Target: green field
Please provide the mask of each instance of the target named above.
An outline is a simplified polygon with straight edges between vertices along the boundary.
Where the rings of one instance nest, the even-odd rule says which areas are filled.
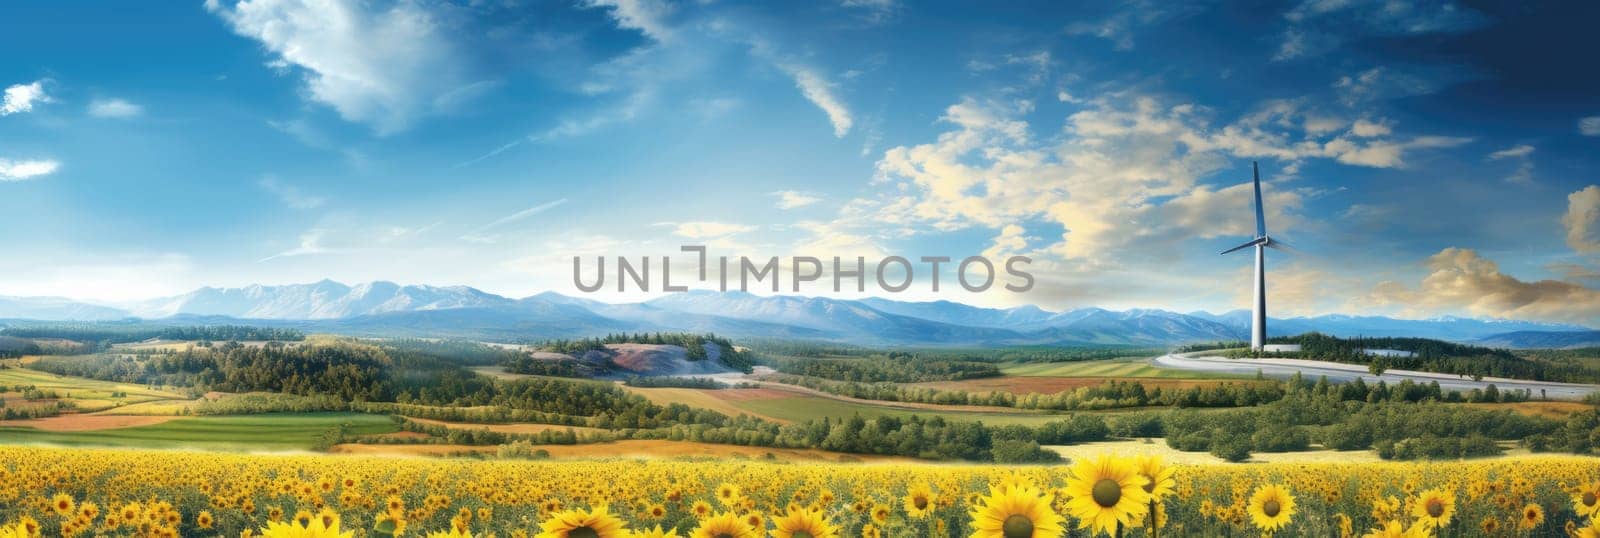
[[[382,434],[398,431],[397,424],[387,416],[353,413],[303,413],[178,418],[164,423],[146,426],[73,432],[44,431],[25,427],[0,427],[0,444],[48,444],[72,446],[108,446],[150,448],[174,448],[251,451],[258,450],[304,450],[312,448],[321,434],[343,425],[348,425],[347,432],[352,435]]]
[[[59,376],[51,373],[22,368],[10,367],[0,370],[0,392],[15,386],[33,386],[41,390],[57,392],[63,399],[72,401],[81,411],[91,412],[131,404],[163,400],[188,400],[186,396],[175,392],[151,389],[142,385],[110,382],[76,377]],[[125,396],[113,397],[114,392],[122,392]]]
[[[1149,364],[1147,357],[1103,360],[1029,363],[1008,363],[1001,366],[1002,373],[1012,376],[1059,377],[1121,377],[1177,379],[1241,379],[1250,377],[1234,375],[1158,368]]]
[[[791,421],[804,421],[829,417],[837,419],[858,415],[864,418],[888,417],[907,418],[916,415],[925,418],[936,416],[952,421],[979,421],[992,425],[1004,425],[1013,424],[1036,425],[1055,420],[1062,420],[1062,415],[1020,412],[1014,413],[993,413],[905,409],[863,404],[810,396],[797,396],[788,398],[754,399],[729,403],[739,408],[760,415]]]

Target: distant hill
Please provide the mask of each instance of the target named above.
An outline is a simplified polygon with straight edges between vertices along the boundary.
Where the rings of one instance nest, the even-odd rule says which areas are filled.
[[[0,319],[104,321],[134,317],[197,325],[246,324],[367,336],[431,336],[513,341],[594,336],[618,332],[682,332],[894,346],[1121,345],[1155,346],[1244,339],[1249,335],[1249,311],[1181,313],[1156,309],[1110,310],[1093,307],[1054,312],[1033,306],[986,308],[948,301],[910,302],[879,298],[857,300],[707,291],[668,294],[642,303],[612,304],[548,292],[515,300],[464,286],[403,285],[382,281],[351,285],[326,280],[307,284],[198,289],[185,294],[141,302],[122,309],[52,298],[0,298]],[[1415,337],[1516,347],[1543,346],[1568,347],[1593,342],[1594,329],[1574,325],[1451,317],[1411,320],[1374,316],[1326,315],[1269,320],[1269,334],[1288,335],[1316,332],[1342,337]]]
[[[1551,348],[1562,349],[1567,348],[1600,347],[1600,331],[1518,331],[1488,336],[1474,341],[1475,344],[1493,347],[1518,348]]]

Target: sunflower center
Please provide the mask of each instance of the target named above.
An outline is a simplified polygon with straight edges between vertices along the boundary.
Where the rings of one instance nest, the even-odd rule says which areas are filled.
[[[1281,506],[1278,500],[1272,499],[1263,503],[1262,510],[1263,514],[1270,518],[1275,517],[1281,512]]]
[[[920,510],[926,508],[928,504],[928,500],[923,497],[918,497],[913,500],[914,507]]]
[[[1014,514],[1005,519],[1002,526],[1002,534],[1004,538],[1031,538],[1034,533],[1034,526],[1031,520],[1026,516],[1018,514]]]
[[[1593,491],[1583,492],[1582,499],[1582,503],[1587,506],[1591,506],[1595,505],[1597,501],[1600,501],[1600,498],[1597,498],[1596,494]]]
[[[1117,505],[1122,495],[1122,489],[1120,484],[1116,481],[1108,479],[1102,479],[1095,483],[1092,489],[1092,497],[1095,502],[1102,507],[1107,508],[1113,507]]]
[[[1156,485],[1155,481],[1152,477],[1151,479],[1147,479],[1147,482],[1142,486],[1144,490],[1148,493],[1153,493]]]
[[[809,531],[802,530],[791,532],[791,538],[815,538]]]
[[[578,527],[567,532],[566,538],[599,538],[599,533],[590,527],[584,526],[586,527]]]
[[[726,532],[722,532],[717,534],[712,538],[734,538],[733,534]]]
[[[1426,511],[1429,516],[1433,518],[1437,518],[1441,517],[1444,511],[1443,503],[1437,499],[1429,499],[1426,505]]]

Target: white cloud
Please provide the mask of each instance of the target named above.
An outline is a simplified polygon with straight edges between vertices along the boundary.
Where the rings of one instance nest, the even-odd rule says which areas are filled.
[[[1502,272],[1496,263],[1473,250],[1452,247],[1445,249],[1427,259],[1426,265],[1430,272],[1415,289],[1393,281],[1380,282],[1368,299],[1376,306],[1399,306],[1406,314],[1421,315],[1442,311],[1460,311],[1475,315],[1501,318],[1577,322],[1591,325],[1600,320],[1600,291],[1570,282],[1552,280],[1524,281]]]
[[[346,1],[246,0],[225,7],[220,0],[207,0],[206,8],[226,21],[237,34],[257,40],[283,64],[296,66],[305,72],[305,91],[311,100],[331,106],[346,120],[371,125],[378,134],[390,134],[406,129],[415,118],[439,109],[439,100],[468,85],[462,75],[463,58],[457,53],[457,46],[444,36],[442,26],[432,9],[440,9],[437,4],[401,2],[383,6]]]
[[[261,178],[257,183],[260,187],[277,196],[287,206],[294,209],[313,209],[321,206],[327,201],[323,197],[307,194],[296,186],[284,183],[273,176],[269,175]]]
[[[661,223],[657,225],[673,227],[673,234],[690,239],[706,239],[723,238],[728,236],[755,230],[755,226],[749,225],[707,221],[700,221],[696,222]]]
[[[779,198],[776,205],[779,209],[787,210],[806,206],[814,204],[822,200],[822,198],[812,193],[793,190],[784,190],[768,193]]]
[[[1351,134],[1359,137],[1368,138],[1381,136],[1385,136],[1391,134],[1391,128],[1387,123],[1380,121],[1374,122],[1363,118],[1356,121],[1351,128]]]
[[[892,18],[901,6],[897,0],[843,0],[839,3],[844,7],[861,10],[866,20],[872,23],[880,23]]]
[[[1489,155],[1489,160],[1498,160],[1512,158],[1520,158],[1528,156],[1537,149],[1530,145],[1523,144],[1494,152]]]
[[[1523,144],[1491,153],[1487,158],[1492,161],[1507,160],[1515,160],[1519,164],[1513,174],[1505,178],[1507,182],[1523,184],[1533,183],[1534,164],[1530,155],[1536,150],[1532,145]]]
[[[0,100],[0,116],[3,116],[31,111],[35,104],[51,102],[49,96],[45,94],[43,86],[43,79],[26,84],[15,84],[6,88],[3,95],[3,100]]]
[[[1592,116],[1581,118],[1578,123],[1579,131],[1583,136],[1600,136],[1600,116]]]
[[[796,64],[780,64],[780,68],[792,78],[805,97],[825,113],[833,127],[834,135],[841,138],[847,134],[853,125],[853,119],[849,110],[834,93],[835,86],[812,68]]]
[[[106,99],[97,99],[91,102],[87,109],[88,113],[92,116],[100,118],[125,119],[140,116],[143,112],[142,106],[120,98],[110,98]]]
[[[619,27],[629,29],[638,30],[648,36],[657,40],[668,40],[672,34],[671,28],[665,23],[672,10],[672,6],[665,1],[657,0],[584,0],[584,4],[588,7],[610,8],[611,15]]]
[[[1567,231],[1566,239],[1569,246],[1581,253],[1600,253],[1600,185],[1591,185],[1583,189],[1572,193],[1568,197],[1568,210],[1561,220]]]
[[[13,160],[0,158],[0,182],[22,181],[36,178],[51,174],[59,169],[60,163],[54,160]]]

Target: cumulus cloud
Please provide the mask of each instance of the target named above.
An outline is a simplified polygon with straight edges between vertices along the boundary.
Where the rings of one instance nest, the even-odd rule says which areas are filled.
[[[108,98],[106,99],[95,99],[89,104],[87,111],[90,115],[99,118],[122,119],[137,117],[143,114],[143,107],[121,98]]]
[[[791,190],[782,190],[769,193],[769,194],[778,198],[776,205],[779,209],[787,210],[815,204],[823,199],[815,194],[801,191]]]
[[[382,5],[344,1],[308,2],[293,0],[244,0],[229,6],[222,0],[206,0],[206,9],[226,21],[235,33],[259,41],[281,65],[298,67],[304,74],[305,91],[311,100],[330,106],[348,121],[371,125],[379,135],[405,130],[417,117],[432,112],[453,99],[466,84],[461,68],[466,61],[459,54],[457,45],[447,38],[434,4],[404,2]]]
[[[1394,281],[1381,282],[1369,297],[1376,306],[1398,307],[1410,314],[1421,314],[1440,311],[1456,311],[1478,316],[1570,322],[1593,324],[1600,320],[1600,291],[1571,282],[1554,280],[1524,281],[1501,272],[1497,264],[1471,249],[1450,247],[1428,258],[1425,264],[1429,272],[1415,289]]]
[[[1306,160],[1325,159],[1356,166],[1401,167],[1409,151],[1460,145],[1468,139],[1436,136],[1391,137],[1369,124],[1362,137],[1349,132],[1314,132],[1304,128],[1308,115],[1293,102],[1274,102],[1221,127],[1212,126],[1212,111],[1190,104],[1167,105],[1157,98],[1134,94],[1111,94],[1094,99],[1066,118],[1063,136],[1036,141],[1024,116],[1032,109],[1027,102],[967,98],[947,108],[940,121],[952,127],[932,142],[888,149],[877,164],[876,182],[894,187],[879,211],[879,223],[914,223],[941,231],[975,226],[999,230],[1010,224],[1040,219],[1066,229],[1049,251],[1071,260],[1153,259],[1171,257],[1170,242],[1252,233],[1250,199],[1249,174],[1241,172],[1220,183],[1201,181],[1225,169],[1242,169],[1232,158],[1278,160],[1281,170],[1291,170]],[[1298,223],[1295,213],[1308,193],[1266,185],[1268,221],[1275,234]]]
[[[45,93],[43,79],[26,84],[15,84],[8,87],[4,90],[3,98],[0,98],[0,116],[3,116],[31,111],[35,104],[49,102],[51,98]]]
[[[1572,193],[1568,197],[1568,209],[1562,220],[1567,232],[1566,241],[1569,246],[1580,253],[1600,253],[1600,185],[1591,185],[1583,189]]]
[[[24,181],[37,178],[54,173],[60,166],[60,162],[53,160],[13,160],[0,158],[0,182]]]

